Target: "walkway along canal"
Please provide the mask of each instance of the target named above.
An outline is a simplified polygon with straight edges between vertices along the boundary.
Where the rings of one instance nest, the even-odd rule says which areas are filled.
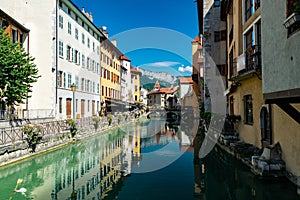
[[[238,161],[217,146],[202,160],[193,159],[195,149],[190,146],[197,141],[188,134],[188,130],[178,125],[172,126],[161,120],[142,120],[106,131],[98,135],[81,140],[59,149],[0,168],[0,199],[7,200],[11,196],[15,199],[25,199],[21,193],[13,193],[18,179],[23,179],[22,184],[18,185],[17,189],[26,188],[26,196],[37,200],[60,199],[123,199],[127,200],[138,199],[144,200],[161,199],[192,199],[225,200],[229,199],[244,200],[251,199],[266,200],[270,199],[291,200],[300,199],[296,192],[296,187],[285,179],[266,179],[255,176]],[[197,133],[197,139],[201,139],[201,133]]]

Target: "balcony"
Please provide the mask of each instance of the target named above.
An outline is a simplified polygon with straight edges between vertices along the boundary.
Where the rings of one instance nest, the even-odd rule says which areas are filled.
[[[255,70],[260,70],[261,68],[261,54],[260,45],[255,45],[251,47],[245,52],[245,67],[246,71]]]

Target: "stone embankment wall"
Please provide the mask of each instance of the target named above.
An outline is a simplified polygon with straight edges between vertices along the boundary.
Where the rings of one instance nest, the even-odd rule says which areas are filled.
[[[91,117],[76,120],[78,132],[73,139],[71,136],[70,131],[70,127],[66,120],[44,122],[39,124],[43,127],[41,133],[41,139],[38,144],[34,153],[28,145],[26,140],[26,136],[23,132],[23,126],[13,127],[0,128],[0,167],[14,162],[19,161],[38,154],[61,147],[70,143],[76,140],[82,139],[93,135],[98,134],[105,130],[116,127],[123,124],[128,123],[137,119],[134,115],[130,115],[127,117],[123,115],[121,118],[114,116],[112,122],[110,126],[106,117],[100,117],[100,119],[97,128]]]

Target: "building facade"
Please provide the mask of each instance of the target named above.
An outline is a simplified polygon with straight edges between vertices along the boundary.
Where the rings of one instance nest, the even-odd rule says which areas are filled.
[[[137,69],[132,66],[130,68],[131,77],[132,87],[132,91],[133,95],[132,93],[133,101],[135,103],[140,103],[140,82],[141,72]]]
[[[5,28],[5,30],[8,35],[11,39],[11,41],[15,43],[17,42],[23,45],[24,50],[28,53],[29,49],[29,41],[28,39],[30,30],[25,27],[6,13],[0,9],[0,28]],[[1,116],[0,114],[0,119],[7,119],[8,115],[7,108],[4,102],[0,101],[0,110]],[[17,112],[15,113],[18,117],[19,118],[23,117],[23,109],[26,109],[28,105],[26,99],[25,101],[25,105],[18,105],[16,110]]]
[[[124,55],[123,54],[120,58],[121,62],[121,98],[122,102],[124,105],[124,109],[122,110],[128,110],[130,106],[129,103],[130,102],[132,98],[132,94],[131,89],[132,88],[131,77],[130,66],[131,60]]]
[[[261,64],[261,27],[260,6],[258,2],[253,3],[252,0],[236,1],[225,1],[222,7],[222,15],[227,21],[227,55],[228,87],[224,94],[227,94],[228,112],[229,115],[237,115],[241,116],[241,120],[239,124],[238,132],[240,133],[240,139],[246,142],[261,148],[262,146],[260,134],[261,130],[260,123],[260,111],[264,104],[262,95]]]
[[[116,42],[113,42],[108,39],[108,35],[107,34],[101,45],[101,94],[102,108],[107,112],[115,112],[120,110],[121,94],[121,63],[120,58],[123,54],[116,48]],[[103,31],[107,33],[105,28]],[[105,105],[104,107],[103,102]]]
[[[2,0],[0,4],[1,9],[21,24],[30,30],[29,46],[28,51],[31,56],[35,58],[34,62],[38,68],[40,77],[37,82],[33,84],[31,97],[28,101],[26,105],[27,112],[25,117],[32,118],[37,117],[35,113],[40,112],[41,117],[55,117],[56,113],[56,65],[56,57],[57,35],[56,20],[57,6],[55,1],[41,2],[37,0],[29,1],[31,2],[16,0]],[[40,28],[42,27],[49,27],[47,28]]]
[[[97,27],[93,24],[92,17],[83,10],[82,11],[78,10],[76,6],[69,1],[60,0],[58,7],[58,56],[57,71],[58,81],[57,85],[58,101],[58,118],[81,118],[96,115],[100,108],[100,38],[104,36]],[[76,90],[72,91],[71,86],[76,85]]]
[[[28,100],[27,111],[31,118],[41,117],[46,118],[48,117],[65,119],[66,118],[78,118],[91,116],[97,113],[100,108],[100,39],[104,35],[93,23],[92,16],[83,11],[79,10],[76,5],[69,0],[62,0],[42,2],[36,0],[28,1],[13,0],[11,1],[5,0],[0,3],[1,7],[29,28],[31,32],[29,51],[31,55],[35,58],[35,63],[38,68],[40,77],[37,82],[33,84],[32,93],[32,97]],[[72,85],[77,87],[72,87],[73,91],[71,89]]]
[[[262,140],[272,144],[279,142],[282,149],[282,156],[286,163],[286,169],[294,175],[292,180],[300,186],[300,149],[299,145],[300,139],[300,84],[299,79],[300,67],[299,69],[300,61],[299,57],[300,41],[300,23],[299,18],[295,17],[297,11],[291,1],[280,1],[275,4],[271,1],[261,1],[261,21],[262,27],[261,31],[262,45],[262,60],[263,70],[262,81],[263,81],[262,90],[265,103],[267,104],[265,109],[261,111],[271,129],[262,134]],[[295,1],[296,4],[300,2]]]
[[[193,85],[193,89],[195,93],[198,98],[197,101],[202,104],[204,101],[203,83],[204,67],[204,56],[202,44],[202,37],[196,36],[192,42],[192,58],[193,68],[192,75]]]

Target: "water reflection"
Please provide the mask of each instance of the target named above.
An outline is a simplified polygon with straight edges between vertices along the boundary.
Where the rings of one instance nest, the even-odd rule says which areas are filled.
[[[208,156],[203,159],[198,158],[201,145],[204,135],[199,131],[197,126],[186,126],[182,124],[160,120],[146,120],[131,124],[73,144],[49,153],[45,154],[0,169],[0,199],[8,199],[10,194],[13,189],[18,178],[24,179],[22,186],[26,188],[31,197],[35,199],[59,199],[141,199],[145,200],[150,199],[255,199],[298,199],[294,188],[285,180],[278,181],[270,180],[261,180],[254,176],[238,162],[216,147]],[[25,199],[19,194],[15,194],[14,199]],[[144,171],[148,169],[147,173],[135,173]],[[156,172],[148,168],[158,169]]]

